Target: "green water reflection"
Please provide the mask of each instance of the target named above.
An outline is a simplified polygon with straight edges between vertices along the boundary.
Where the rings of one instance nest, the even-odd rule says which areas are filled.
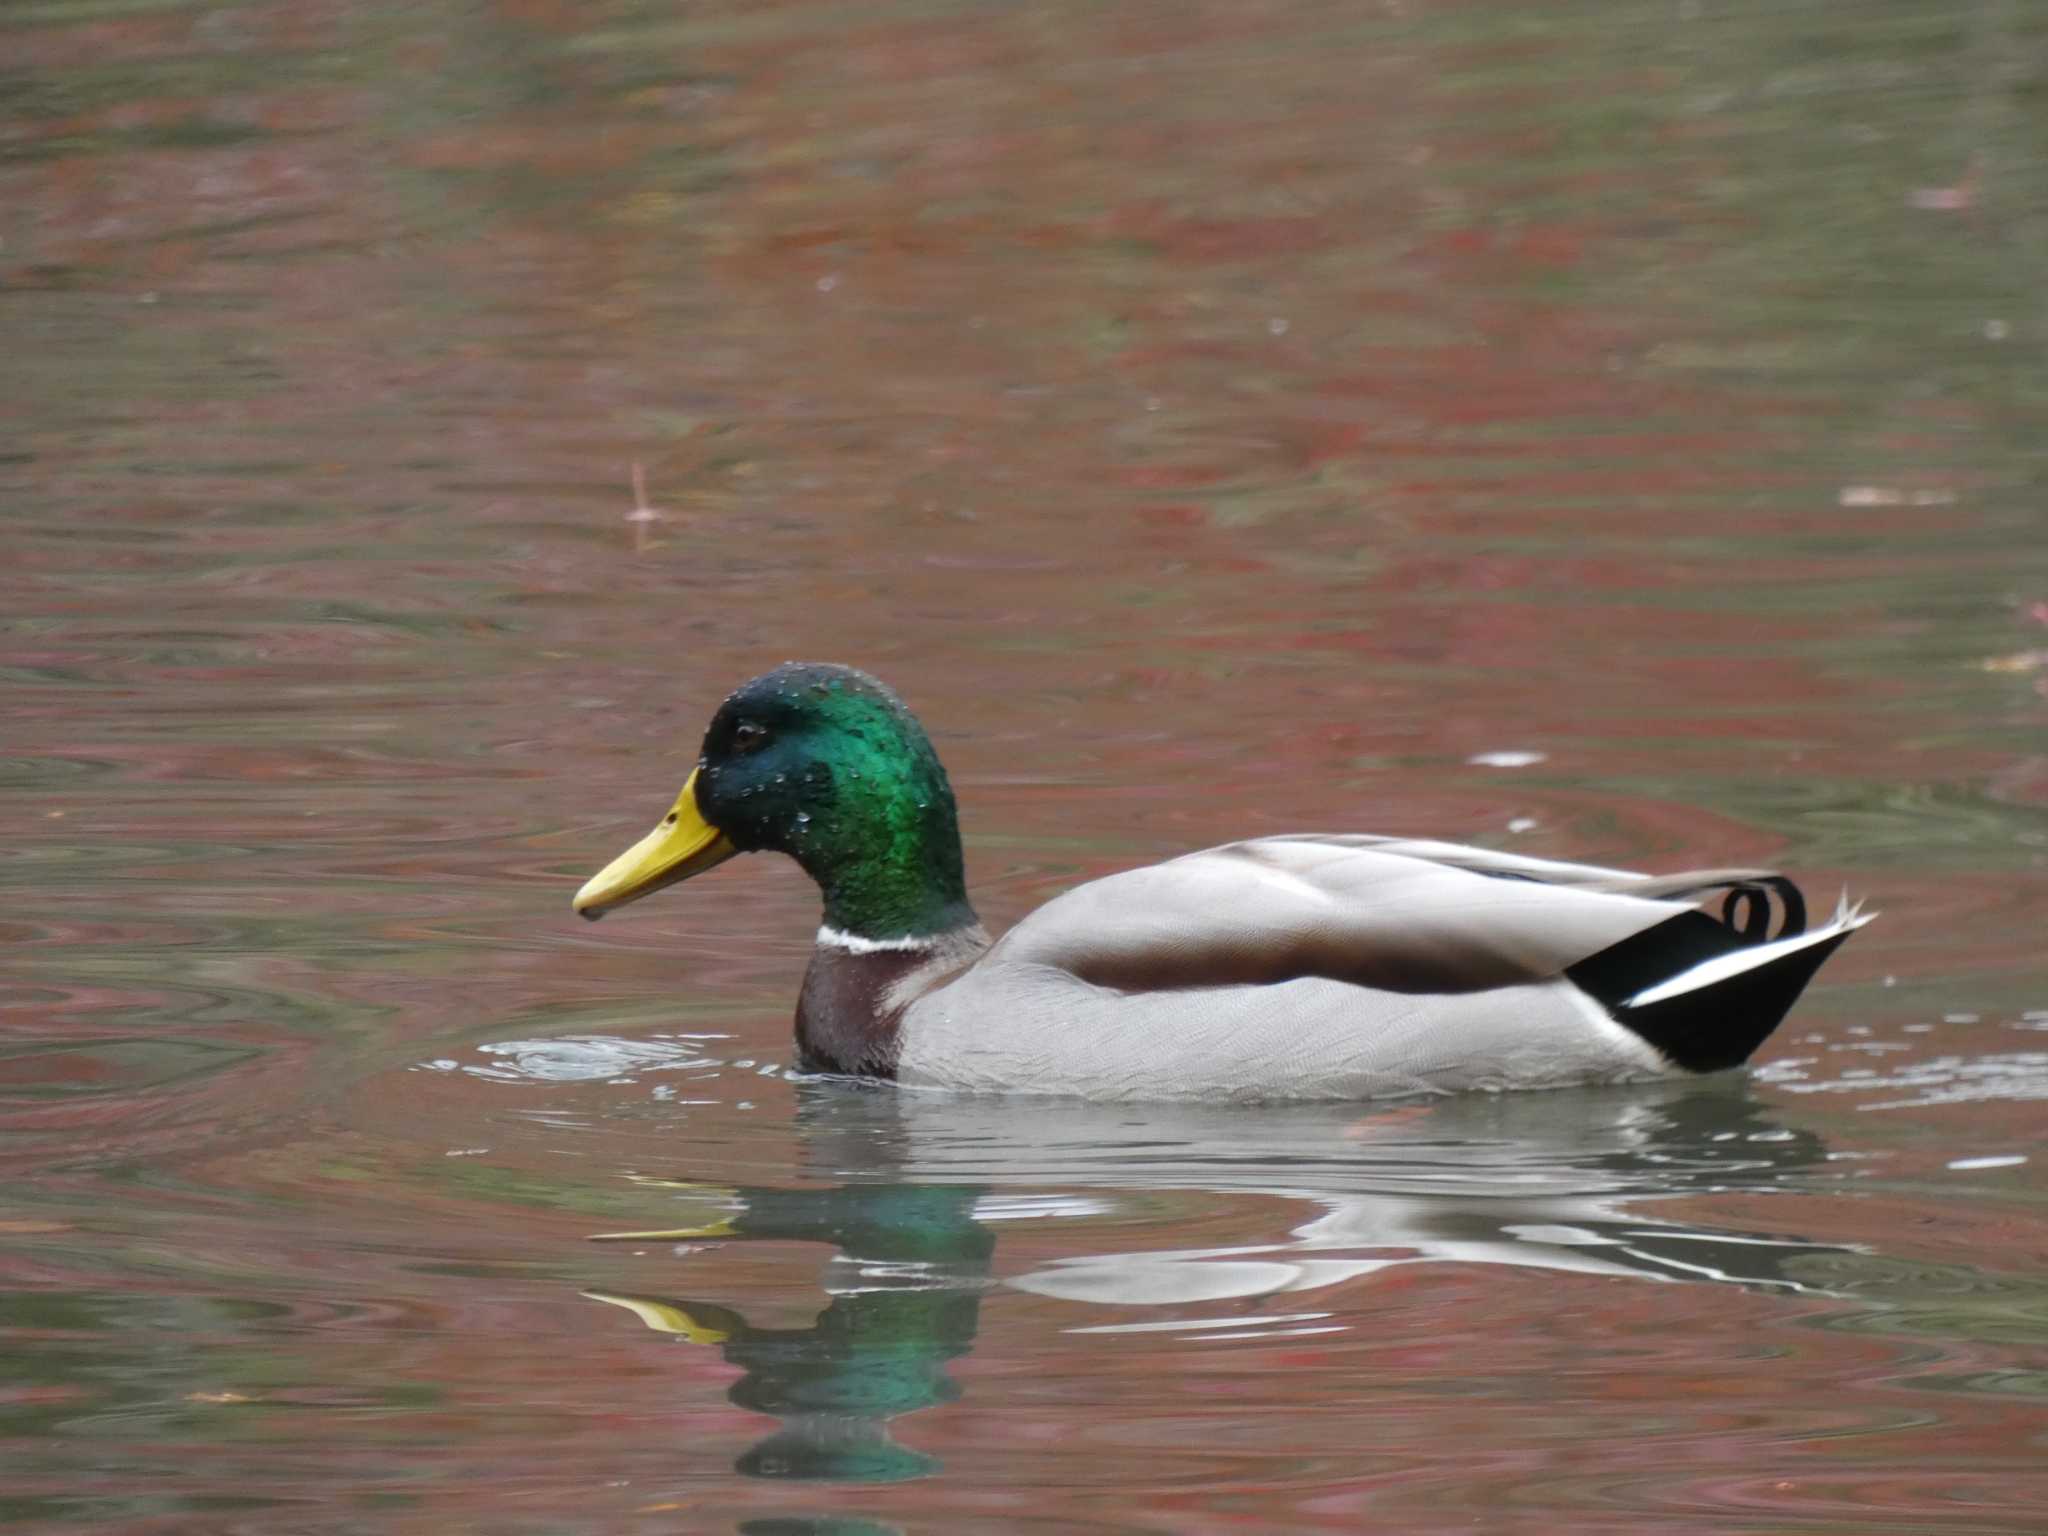
[[[743,1374],[727,1394],[736,1405],[781,1421],[734,1463],[748,1477],[857,1484],[892,1482],[939,1473],[941,1463],[892,1439],[891,1422],[961,1395],[947,1368],[973,1348],[996,1278],[997,1231],[1023,1214],[1102,1212],[1172,1191],[1209,1188],[1267,1195],[1304,1208],[1283,1243],[1080,1252],[1001,1279],[1000,1288],[1094,1308],[1088,1332],[1202,1331],[1241,1344],[1309,1315],[1319,1292],[1414,1264],[1479,1264],[1584,1276],[1727,1284],[1766,1292],[1874,1301],[1880,1309],[1839,1312],[1827,1326],[1978,1335],[1954,1309],[1900,1308],[1950,1283],[1982,1287],[1967,1270],[1892,1262],[1866,1248],[1670,1218],[1659,1207],[1677,1195],[1780,1189],[1826,1166],[1820,1138],[1779,1123],[1739,1085],[1528,1097],[1505,1104],[1443,1104],[1360,1151],[1354,1111],[1244,1112],[950,1101],[818,1083],[801,1096],[807,1162],[836,1168],[854,1146],[868,1149],[866,1182],[812,1188],[726,1187],[634,1176],[647,1207],[687,1223],[605,1237],[641,1250],[680,1243],[671,1262],[706,1290],[583,1291],[689,1348],[712,1349]],[[826,1307],[802,1327],[760,1327],[716,1291],[724,1244],[827,1244]],[[889,1175],[985,1167],[988,1183],[890,1183]],[[2013,1281],[2003,1317],[2039,1305],[2041,1288]],[[1041,1179],[1059,1168],[1061,1189],[1014,1190],[1017,1169]],[[1256,1309],[1264,1298],[1285,1298],[1286,1310],[1268,1320]],[[1214,1317],[1216,1306],[1250,1302],[1252,1312]]]
[[[856,1186],[822,1190],[754,1188],[730,1191],[731,1216],[706,1228],[666,1235],[685,1238],[712,1235],[728,1241],[804,1241],[828,1243],[837,1250],[824,1286],[833,1299],[809,1326],[789,1329],[757,1328],[733,1308],[709,1301],[590,1292],[584,1294],[631,1310],[650,1327],[720,1351],[725,1361],[746,1373],[728,1394],[736,1405],[781,1419],[783,1427],[738,1458],[736,1470],[754,1477],[886,1483],[933,1473],[939,1463],[890,1440],[887,1425],[895,1418],[959,1396],[946,1365],[972,1347],[995,1244],[994,1232],[973,1218],[979,1189],[941,1186]]]

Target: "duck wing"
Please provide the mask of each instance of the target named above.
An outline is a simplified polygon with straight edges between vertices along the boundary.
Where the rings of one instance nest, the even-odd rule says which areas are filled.
[[[1851,909],[1809,934],[1791,883],[1765,870],[1710,870],[1663,876],[1539,860],[1455,845],[1358,836],[1287,836],[1230,845],[1102,879],[1066,893],[1025,919],[976,963],[908,1006],[898,1080],[959,1090],[1069,1094],[1096,1099],[1240,1101],[1339,1098],[1605,1082],[1737,1065],[1770,1033],[1819,963],[1865,918]],[[1718,889],[1731,892],[1720,920],[1694,905]],[[1771,898],[1777,897],[1781,936],[1766,935]]]
[[[1392,993],[1461,994],[1542,981],[1691,911],[1699,897],[1720,889],[1754,891],[1781,878],[1763,870],[1718,870],[1663,876],[1543,860],[1452,844],[1363,836],[1301,835],[1233,843],[1091,882],[1053,900],[1007,934],[984,963],[1052,968],[1090,985],[1128,993],[1275,983],[1313,976]]]

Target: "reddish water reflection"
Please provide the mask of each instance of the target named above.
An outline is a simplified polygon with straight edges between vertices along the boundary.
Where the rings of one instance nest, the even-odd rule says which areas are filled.
[[[5,673],[1,1518],[33,1530],[2035,1530],[2043,1491],[2047,598],[2037,469],[2042,151],[2030,97],[2048,17],[1996,0],[1955,12],[1494,4],[1257,7],[339,7],[48,0],[0,20],[0,673]],[[1887,918],[1831,965],[1751,1087],[1695,1114],[1654,1096],[1192,1126],[880,1121],[765,1070],[789,1059],[789,1007],[815,916],[795,870],[749,867],[595,929],[573,922],[566,893],[662,805],[709,706],[734,681],[793,654],[846,659],[895,681],[933,727],[961,790],[978,903],[993,922],[1084,875],[1262,830],[1365,827],[1670,867],[1764,861],[1869,895]],[[929,1476],[867,1486],[736,1471],[780,1432],[729,1394],[757,1367],[582,1293],[696,1301],[781,1341],[876,1306],[923,1396],[887,1433]],[[594,1231],[689,1224],[646,1179],[813,1193],[815,1242],[591,1246]],[[986,1272],[890,1272],[877,1304],[845,1277],[892,1206],[973,1194]]]

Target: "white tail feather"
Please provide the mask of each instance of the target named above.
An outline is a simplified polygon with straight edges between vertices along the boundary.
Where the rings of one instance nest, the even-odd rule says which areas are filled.
[[[1874,919],[1878,913],[1864,913],[1861,903],[1851,904],[1844,892],[1831,921],[1815,930],[1754,946],[1744,947],[1707,960],[1631,997],[1624,1006],[1632,1008],[1646,1006],[1713,985],[1809,947],[1829,941]]]

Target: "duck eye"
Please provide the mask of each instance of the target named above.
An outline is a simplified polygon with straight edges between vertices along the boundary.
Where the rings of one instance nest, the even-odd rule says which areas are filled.
[[[757,750],[766,743],[769,734],[766,728],[754,722],[742,722],[735,728],[733,741],[735,750],[742,753],[747,753]]]

